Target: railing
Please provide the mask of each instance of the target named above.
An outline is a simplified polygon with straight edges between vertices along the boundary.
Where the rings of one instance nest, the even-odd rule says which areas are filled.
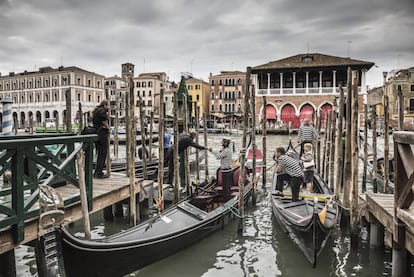
[[[414,219],[409,209],[414,200],[414,156],[413,152],[414,140],[414,132],[399,131],[393,133],[394,143],[395,176],[394,178],[395,182],[394,195],[395,202],[394,211],[394,240],[398,247],[402,247],[405,245],[406,235],[405,229],[410,228],[410,223],[412,223]]]
[[[92,178],[93,144],[97,139],[97,135],[87,135],[83,136],[71,135],[65,135],[6,137],[2,137],[0,141],[0,175],[3,179],[3,183],[0,182],[0,230],[11,228],[14,233],[16,242],[24,241],[24,232],[25,222],[35,219],[39,214],[39,205],[37,205],[39,197],[39,186],[44,185],[54,186],[65,185],[69,183],[79,187],[79,183],[77,165],[77,154],[84,149],[85,157],[85,180],[89,209],[92,209]],[[79,195],[72,198],[64,200],[64,204],[68,205],[79,200]],[[10,175],[11,181],[9,185],[6,181],[5,174]]]

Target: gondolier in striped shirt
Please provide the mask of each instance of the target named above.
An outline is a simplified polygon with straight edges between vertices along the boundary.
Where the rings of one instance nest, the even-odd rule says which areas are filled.
[[[224,200],[227,201],[230,197],[231,199],[231,186],[233,185],[232,160],[232,152],[229,146],[230,144],[230,139],[226,138],[222,138],[222,149],[219,151],[213,151],[211,147],[209,150],[219,161],[220,159],[220,166],[222,174],[223,192],[224,196]]]
[[[303,172],[298,160],[286,155],[284,147],[278,147],[276,150],[275,157],[277,162],[276,173],[277,171],[276,194],[282,195],[284,182],[288,182],[291,188],[292,194],[292,201],[299,201],[299,194],[300,188],[303,182]]]
[[[309,118],[305,118],[302,125],[299,130],[298,133],[298,142],[301,146],[300,151],[300,155],[304,154],[303,153],[303,147],[305,143],[310,143],[313,145],[314,141],[319,139],[319,135],[315,128],[311,125]]]

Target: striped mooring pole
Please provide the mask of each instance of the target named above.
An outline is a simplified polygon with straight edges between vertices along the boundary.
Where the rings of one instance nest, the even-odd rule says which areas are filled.
[[[8,98],[4,98],[2,99],[3,109],[3,117],[2,128],[2,132],[4,136],[9,136],[13,134],[12,129],[13,125],[12,110],[12,106],[13,102],[12,99]]]

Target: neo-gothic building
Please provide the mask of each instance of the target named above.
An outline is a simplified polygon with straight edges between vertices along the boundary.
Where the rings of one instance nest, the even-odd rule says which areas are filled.
[[[33,119],[34,126],[44,125],[45,119],[52,118],[56,120],[60,126],[63,126],[66,116],[66,95],[70,95],[71,105],[71,114],[72,122],[76,121],[78,117],[79,102],[81,103],[83,112],[89,111],[105,98],[104,85],[104,76],[74,66],[68,67],[60,67],[55,69],[50,67],[44,67],[36,71],[16,73],[12,72],[5,76],[0,76],[0,100],[4,98],[9,98],[13,100],[12,109],[13,116],[19,128],[27,127],[29,122],[29,118]],[[0,117],[1,122],[3,111],[1,110]]]
[[[256,66],[251,69],[256,98],[256,113],[259,121],[262,120],[264,108],[266,109],[266,120],[273,123],[278,122],[282,122],[285,124],[290,124],[293,129],[299,128],[301,120],[305,118],[311,119],[315,115],[321,115],[323,121],[326,113],[332,109],[335,99],[339,94],[339,86],[343,87],[346,94],[347,76],[347,71],[349,66],[353,71],[357,71],[359,76],[358,88],[361,104],[363,96],[367,94],[366,77],[366,72],[375,64],[370,62],[315,53],[301,54],[279,60]],[[261,96],[266,96],[267,103],[266,107],[263,107],[263,101]]]

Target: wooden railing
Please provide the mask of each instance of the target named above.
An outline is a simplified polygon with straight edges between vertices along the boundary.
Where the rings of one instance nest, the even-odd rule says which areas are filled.
[[[77,172],[77,153],[84,149],[85,157],[85,181],[89,208],[92,209],[92,177],[93,147],[95,139],[97,141],[97,135],[88,135],[82,136],[65,134],[61,135],[37,136],[13,136],[0,138],[0,177],[4,180],[0,182],[0,230],[12,228],[16,242],[24,241],[24,232],[25,222],[35,219],[39,214],[39,185],[58,186],[69,184],[79,186],[79,181]],[[79,201],[79,195],[64,201],[65,206],[77,201]],[[5,174],[11,175],[11,182],[8,184],[5,180]]]
[[[414,156],[413,152],[414,140],[414,132],[399,131],[393,133],[394,143],[395,178],[394,201],[395,199],[394,230],[394,241],[397,247],[403,248],[408,243],[413,243],[410,238],[406,238],[407,233],[406,231],[408,227],[409,229],[414,221],[413,212],[409,209],[414,200]]]

